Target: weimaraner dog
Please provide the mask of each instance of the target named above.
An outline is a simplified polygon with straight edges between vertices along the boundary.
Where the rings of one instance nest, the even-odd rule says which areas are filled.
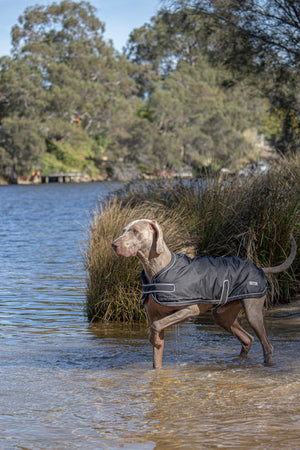
[[[180,298],[178,302],[164,302],[159,300],[158,293],[161,289],[163,296],[168,294],[164,290],[175,292],[175,283],[154,284],[158,275],[168,271],[173,264],[173,259],[177,257],[182,261],[183,257],[189,264],[193,261],[187,257],[173,254],[168,248],[163,238],[163,233],[159,224],[155,220],[141,219],[130,223],[123,229],[123,234],[112,243],[113,249],[117,256],[132,257],[138,257],[144,268],[143,272],[145,287],[143,302],[146,309],[150,325],[150,341],[153,346],[153,368],[162,368],[162,362],[164,342],[164,328],[177,324],[212,309],[213,317],[216,323],[237,337],[242,345],[240,356],[247,356],[254,339],[250,334],[241,327],[237,320],[238,314],[243,307],[248,322],[260,340],[263,350],[265,363],[270,365],[273,352],[273,348],[266,335],[263,318],[263,311],[267,282],[258,295],[249,293],[244,298],[240,295],[230,296],[226,279],[223,283],[219,300],[207,300],[198,292],[194,294],[192,304],[185,304]],[[201,263],[206,259],[214,266],[216,261],[226,262],[227,267],[234,263],[240,267],[241,262],[246,262],[251,265],[250,270],[260,271],[259,276],[265,280],[264,273],[274,273],[286,270],[291,264],[296,254],[296,244],[294,239],[291,235],[291,252],[286,261],[279,266],[260,269],[253,265],[250,261],[236,258],[193,258]],[[242,279],[249,279],[245,273],[248,269],[241,266]],[[251,289],[257,286],[259,282],[250,280],[248,283]],[[205,272],[205,278],[211,278],[211,269],[206,267]],[[181,268],[174,278],[178,278],[185,269]],[[188,289],[194,289],[192,283],[188,282]],[[196,272],[193,272],[192,278],[197,278]],[[216,286],[216,280],[212,283]]]

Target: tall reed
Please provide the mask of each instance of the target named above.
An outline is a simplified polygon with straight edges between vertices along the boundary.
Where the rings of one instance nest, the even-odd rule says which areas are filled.
[[[113,254],[111,243],[121,232],[124,225],[137,218],[154,218],[162,225],[165,239],[170,249],[175,252],[186,251],[192,256],[199,255],[225,256],[234,255],[252,260],[256,264],[263,267],[280,264],[290,252],[290,235],[292,232],[299,246],[300,230],[300,212],[299,208],[300,190],[300,177],[298,161],[282,161],[282,165],[274,168],[267,174],[243,179],[236,177],[222,182],[215,177],[185,181],[175,181],[161,180],[131,184],[110,199],[96,211],[89,232],[89,239],[85,255],[85,260],[87,271],[87,312],[89,320],[145,321],[145,312],[141,305],[141,285],[140,274],[142,267],[136,258],[118,258]],[[292,295],[296,295],[298,287],[297,279],[300,263],[298,253],[293,265],[286,273],[269,276],[268,307],[278,301],[287,301]]]

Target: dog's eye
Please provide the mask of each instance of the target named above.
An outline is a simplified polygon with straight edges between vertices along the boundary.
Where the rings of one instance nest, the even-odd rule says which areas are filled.
[[[132,229],[133,234],[137,234],[137,229],[133,228],[135,229]]]

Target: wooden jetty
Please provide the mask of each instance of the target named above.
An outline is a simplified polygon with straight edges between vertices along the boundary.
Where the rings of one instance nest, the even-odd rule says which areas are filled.
[[[86,177],[83,173],[79,173],[76,172],[72,173],[65,173],[55,174],[41,175],[41,183],[77,183],[86,181]]]

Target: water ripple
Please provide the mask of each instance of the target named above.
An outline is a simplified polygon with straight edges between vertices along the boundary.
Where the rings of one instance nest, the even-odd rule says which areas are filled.
[[[0,256],[1,260],[0,281],[0,377],[1,381],[0,432],[0,449],[102,449],[159,450],[229,448],[237,449],[298,448],[300,412],[298,399],[300,391],[299,378],[300,361],[298,357],[300,333],[295,310],[293,317],[269,314],[266,320],[270,338],[275,347],[274,366],[263,367],[261,347],[256,340],[247,359],[242,361],[237,356],[240,349],[236,339],[222,331],[212,323],[209,315],[196,322],[188,322],[167,330],[163,370],[152,371],[152,350],[147,339],[148,331],[145,326],[114,324],[89,327],[85,314],[84,282],[85,278],[80,250],[91,211],[113,186],[107,184],[86,185],[13,186],[0,187]]]

